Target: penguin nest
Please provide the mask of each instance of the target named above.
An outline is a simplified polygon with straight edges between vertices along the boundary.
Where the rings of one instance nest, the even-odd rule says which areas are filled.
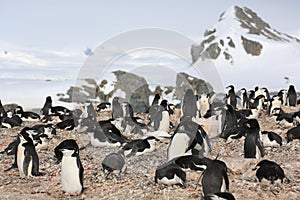
[[[191,171],[187,172],[187,187],[183,188],[176,186],[169,186],[159,185],[154,183],[154,176],[156,167],[166,162],[166,154],[168,140],[157,144],[157,149],[153,152],[127,159],[127,170],[119,177],[115,176],[111,176],[106,180],[104,180],[104,174],[101,170],[101,163],[105,156],[110,153],[118,150],[118,148],[96,148],[89,146],[80,151],[80,156],[84,169],[84,183],[85,191],[79,196],[74,199],[200,199],[202,194],[202,187],[200,182],[196,189],[197,181],[201,173]],[[205,156],[210,158],[214,158],[220,153],[219,159],[225,162],[228,167],[228,174],[230,183],[229,190],[237,199],[300,199],[300,159],[299,155],[300,151],[300,142],[297,140],[277,148],[267,148],[265,158],[276,162],[284,169],[286,176],[283,183],[276,183],[272,185],[268,182],[257,182],[255,175],[255,171],[252,170],[259,161],[254,159],[243,159],[243,140],[235,140],[230,142],[226,142],[222,139],[211,140],[212,152]],[[45,173],[45,176],[21,179],[19,176],[19,171],[15,169],[5,172],[2,171],[9,168],[13,162],[14,157],[3,154],[0,155],[0,168],[1,172],[0,181],[0,199],[60,199],[69,198],[61,191],[61,164],[55,164],[54,149],[62,140],[71,138],[76,139],[80,147],[84,147],[88,142],[88,137],[79,135],[75,131],[67,131],[57,130],[57,137],[50,139],[49,150],[38,152],[40,163],[40,171]],[[258,118],[262,130],[267,130],[279,133],[285,142],[285,135],[289,127],[282,127],[276,124],[271,118],[264,114]],[[8,129],[0,129],[0,151],[3,151],[6,146],[14,139],[22,127]],[[98,117],[99,120],[107,119],[111,116],[111,112],[101,112]],[[283,108],[287,112],[299,111],[299,106],[296,108]],[[31,126],[38,123],[27,122],[24,126]],[[178,119],[173,119],[175,125]],[[145,118],[145,114],[141,117]]]

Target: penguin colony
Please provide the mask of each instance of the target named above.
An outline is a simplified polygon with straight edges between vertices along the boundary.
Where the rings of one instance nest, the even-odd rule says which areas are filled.
[[[95,170],[103,171],[102,177],[104,181],[111,181],[115,178],[126,182],[126,169],[128,165],[135,165],[130,160],[156,151],[157,146],[166,146],[166,153],[165,161],[157,164],[152,179],[153,183],[159,187],[182,187],[201,186],[199,198],[208,199],[235,199],[234,194],[230,193],[230,185],[229,170],[226,162],[222,160],[222,151],[218,155],[212,153],[214,149],[212,140],[221,140],[225,142],[242,141],[243,145],[241,157],[245,159],[253,159],[255,174],[258,185],[264,179],[273,184],[277,181],[283,185],[286,177],[284,170],[280,165],[280,160],[275,161],[264,159],[264,156],[275,148],[279,148],[300,139],[300,110],[290,113],[284,111],[284,107],[297,107],[298,102],[295,87],[291,85],[288,90],[281,90],[271,97],[267,88],[257,88],[247,91],[244,87],[240,91],[240,96],[235,91],[234,85],[226,86],[227,92],[221,104],[214,101],[215,94],[195,94],[192,89],[187,89],[182,100],[179,105],[172,105],[157,93],[151,105],[144,114],[134,113],[130,104],[125,100],[119,97],[114,97],[112,102],[104,102],[98,105],[89,104],[83,106],[79,109],[71,110],[61,106],[53,106],[51,97],[47,97],[44,105],[39,114],[23,110],[20,105],[11,110],[4,109],[0,100],[0,126],[3,130],[8,129],[20,130],[16,135],[15,139],[1,149],[2,156],[11,156],[11,166],[6,169],[4,173],[8,173],[12,170],[16,170],[20,178],[44,177],[48,175],[40,169],[40,160],[39,155],[49,150],[49,144],[54,137],[57,142],[52,153],[59,171],[62,192],[66,195],[83,195],[85,189],[84,185],[85,163],[81,161],[80,152],[90,148],[110,148]],[[201,119],[208,119],[214,117],[222,119],[219,132],[216,137],[209,137],[210,133],[201,125]],[[270,130],[262,130],[259,119],[262,115],[271,119],[285,132],[285,138]],[[63,133],[74,129],[78,135],[87,135],[89,142],[85,147],[79,141],[72,138],[59,141],[60,136],[56,132]],[[189,173],[197,173],[202,181],[193,183],[189,182]],[[98,120],[103,112],[111,112],[111,118]],[[173,124],[171,118],[178,117],[178,124]],[[177,108],[180,108],[180,116],[174,116]],[[108,109],[112,111],[103,111]]]

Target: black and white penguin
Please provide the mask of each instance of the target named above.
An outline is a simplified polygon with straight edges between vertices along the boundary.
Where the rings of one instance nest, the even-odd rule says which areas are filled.
[[[154,131],[162,131],[169,132],[170,120],[169,113],[163,106],[159,105],[155,105],[151,107],[149,111],[149,115],[148,116],[150,121],[149,125],[154,128]]]
[[[107,102],[104,102],[100,103],[98,106],[97,104],[97,108],[96,111],[99,112],[102,110],[106,110],[110,108],[111,107],[111,103]]]
[[[105,177],[106,178],[112,173],[118,173],[119,175],[125,171],[126,169],[125,161],[124,158],[124,154],[122,153],[116,152],[118,153],[111,153],[109,154],[103,159],[102,164],[102,169],[105,174],[106,174]]]
[[[177,157],[169,161],[174,163],[181,167],[183,169],[189,169],[195,171],[201,171],[205,170],[207,166],[204,163],[202,158],[197,155],[182,155],[184,156]]]
[[[297,94],[294,86],[292,85],[290,85],[288,91],[288,96],[287,94],[288,101],[288,105],[291,106],[296,106],[297,104]]]
[[[57,123],[55,126],[55,128],[61,129],[64,130],[73,130],[77,125],[76,121],[74,120],[76,119],[71,118],[70,119],[66,119],[62,121]]]
[[[120,152],[124,152],[124,154],[126,157],[130,157],[136,155],[140,155],[154,151],[156,148],[155,143],[160,140],[152,136],[150,136],[148,137],[144,139],[136,139],[128,142],[121,148]]]
[[[54,116],[61,115],[67,115],[71,113],[71,111],[65,107],[61,106],[53,106],[52,103],[52,99],[49,95],[47,98],[46,96],[46,100],[44,105],[40,112],[41,115],[46,115],[44,116],[52,115],[56,115]]]
[[[281,107],[283,104],[283,102],[280,96],[275,95],[271,98],[270,102],[269,111],[269,115],[274,115],[274,109],[281,109]]]
[[[40,116],[37,113],[26,111],[25,112],[21,106],[17,106],[14,111],[14,114],[18,115],[22,120],[23,121],[38,121],[40,120]]]
[[[281,136],[274,132],[270,131],[263,131],[261,132],[262,136],[262,139],[264,147],[267,147],[282,146],[282,140]]]
[[[31,127],[31,128],[37,131],[39,135],[40,135],[44,134],[48,136],[49,139],[56,135],[56,130],[54,125],[52,124],[38,124]]]
[[[49,140],[48,135],[44,134],[40,134],[42,135],[37,135],[37,136],[33,138],[34,143],[36,151],[38,151],[47,150],[49,146]]]
[[[295,139],[299,139],[300,141],[300,125],[297,126],[292,128],[288,130],[286,135],[287,139],[287,143],[288,143],[294,140]]]
[[[277,95],[282,99],[282,105],[286,106],[287,104],[287,90],[285,89],[283,89],[279,91]]]
[[[155,172],[155,183],[157,183],[166,185],[170,186],[171,185],[180,185],[184,187],[186,186],[186,173],[182,170],[181,166],[180,168],[177,164],[170,162],[168,162],[160,166],[158,166]]]
[[[281,181],[282,184],[285,177],[284,171],[276,162],[268,160],[263,160],[259,162],[253,170],[256,170],[257,168],[256,175],[256,176],[261,183],[262,179],[265,179],[271,181],[271,185],[272,184],[278,179],[282,180]]]
[[[221,133],[220,137],[226,139],[225,133],[226,131],[227,130],[238,127],[238,121],[235,110],[234,109],[230,104],[227,104],[225,108],[224,107],[225,111],[224,114],[222,116],[223,120],[222,121]]]
[[[264,156],[265,152],[262,140],[261,132],[260,131],[260,127],[258,121],[255,119],[249,119],[243,125],[246,131],[246,136],[244,144],[244,157],[247,158],[255,158],[259,159],[259,158]]]
[[[241,100],[241,104],[242,108],[249,108],[249,99],[247,94],[247,90],[244,88],[243,88],[240,90],[241,94],[241,98],[240,96]]]
[[[226,104],[232,105],[231,106],[235,109],[236,109],[237,101],[237,97],[238,97],[235,93],[234,86],[232,85],[230,85],[226,87],[227,91],[225,98],[226,100]]]
[[[203,128],[192,120],[191,116],[185,116],[181,118],[181,121],[177,127],[175,128],[173,136],[172,136],[168,146],[167,152],[168,160],[170,160],[176,157],[181,156],[185,154],[193,154],[202,155],[203,153],[207,153],[211,151],[211,147],[208,135],[207,134]]]
[[[208,194],[204,197],[204,200],[235,200],[235,198],[231,193],[225,192],[218,192],[220,193]]]
[[[226,164],[222,161],[218,160],[212,160],[208,158],[203,158],[204,162],[207,166],[203,173],[202,179],[201,181],[202,185],[202,189],[204,196],[211,194],[222,192],[228,192],[229,190],[229,181],[227,173],[227,168]]]
[[[0,128],[12,128],[17,126],[21,126],[21,122],[20,124],[18,119],[16,120],[15,118],[5,117],[0,117]]]
[[[197,106],[196,101],[197,101],[196,97],[193,92],[192,89],[187,89],[182,100],[181,107],[181,116],[190,116],[196,119],[198,118],[197,113]]]
[[[77,146],[67,146],[69,147],[64,147],[58,151],[61,151],[63,155],[61,163],[62,166],[61,171],[61,178],[62,190],[66,193],[73,195],[77,195],[81,194],[84,188],[83,183],[83,175],[84,169],[81,162],[78,150],[77,151]]]
[[[65,139],[67,140],[63,140],[60,144],[55,147],[54,152],[54,156],[57,160],[57,163],[60,163],[62,159],[63,155],[63,153],[59,150],[62,149],[67,148],[71,148],[75,150],[77,153],[78,155],[79,151],[79,147],[76,141],[77,140],[71,139]]]
[[[38,176],[42,174],[39,172],[39,158],[34,145],[32,137],[31,138],[30,128],[25,127],[18,135],[20,142],[17,147],[17,149],[16,154],[15,154],[20,176],[23,177],[27,177]]]

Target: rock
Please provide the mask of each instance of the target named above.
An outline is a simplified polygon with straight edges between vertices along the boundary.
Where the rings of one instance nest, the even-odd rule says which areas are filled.
[[[250,176],[253,172],[255,176],[255,174],[253,170],[252,172],[252,168],[254,168],[257,162],[257,160],[255,159],[246,159],[242,157],[240,158],[228,158],[230,157],[223,158],[222,156],[221,160],[225,162],[229,170],[234,174],[242,174],[246,176],[250,174]],[[248,170],[251,170],[251,172],[249,171]],[[249,172],[247,173],[246,173],[247,171]]]
[[[175,95],[177,99],[181,100],[186,90],[189,88],[193,89],[194,92],[195,90],[197,94],[204,93],[208,93],[212,91],[213,91],[213,89],[211,85],[203,80],[198,78],[194,77],[182,72],[177,74],[176,82],[176,86],[174,95]]]

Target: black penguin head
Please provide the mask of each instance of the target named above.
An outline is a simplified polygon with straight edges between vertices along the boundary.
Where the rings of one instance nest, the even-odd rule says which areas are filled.
[[[22,114],[24,112],[22,107],[21,106],[17,106],[14,111],[14,113],[18,114]]]
[[[162,100],[160,104],[163,108],[167,109],[168,105],[168,101],[164,99],[165,100]]]
[[[46,102],[52,103],[52,99],[51,96],[47,96],[46,98]]]
[[[230,85],[226,87],[227,91],[229,92],[230,91],[234,91],[234,86],[232,85]]]
[[[32,143],[33,141],[33,135],[37,135],[37,131],[32,129],[28,127],[25,127],[25,129],[24,127],[18,135],[20,139],[21,143],[30,142]]]

